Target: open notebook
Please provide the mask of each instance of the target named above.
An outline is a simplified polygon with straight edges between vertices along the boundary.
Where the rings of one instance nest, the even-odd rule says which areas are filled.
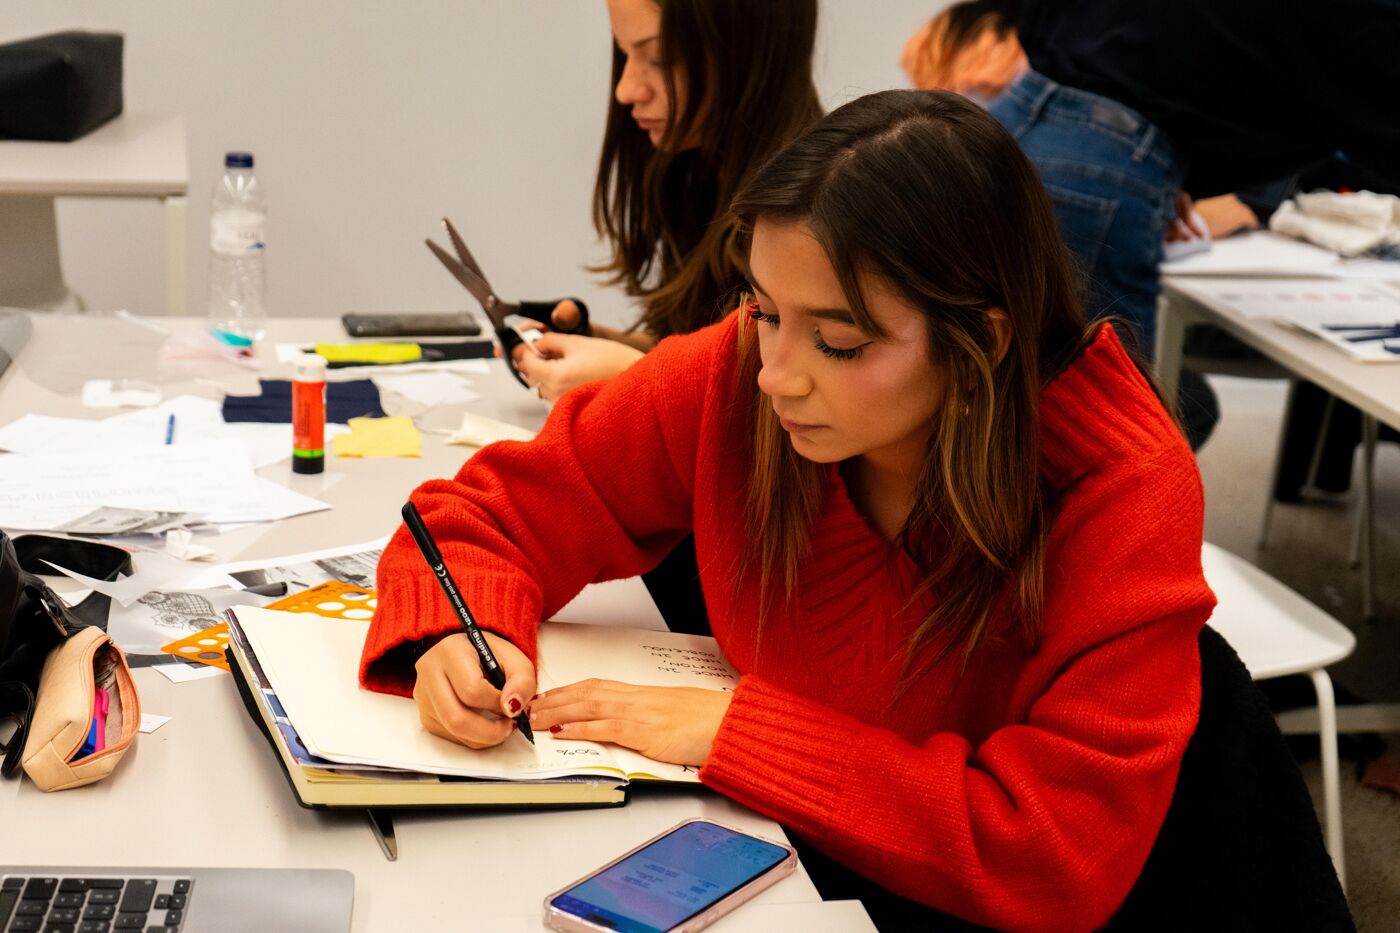
[[[425,732],[411,699],[374,693],[358,686],[358,662],[369,623],[248,607],[230,610],[232,638],[230,656],[251,709],[258,713],[302,802],[308,805],[374,806],[413,805],[552,805],[621,803],[628,781],[698,782],[696,769],[652,761],[630,750],[598,743],[555,739],[548,731],[537,732],[535,747],[516,734],[496,748],[474,751]],[[732,689],[738,680],[712,638],[570,623],[546,623],[540,627],[539,687],[543,691],[592,677],[649,685]]]

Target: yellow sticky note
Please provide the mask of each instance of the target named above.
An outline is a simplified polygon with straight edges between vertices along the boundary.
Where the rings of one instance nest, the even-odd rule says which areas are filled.
[[[382,364],[413,362],[419,360],[422,354],[421,348],[418,344],[404,343],[321,344],[315,345],[315,353],[325,358],[328,362]]]
[[[422,436],[409,417],[369,418],[349,418],[350,433],[337,435],[330,439],[335,455],[339,457],[421,457]]]

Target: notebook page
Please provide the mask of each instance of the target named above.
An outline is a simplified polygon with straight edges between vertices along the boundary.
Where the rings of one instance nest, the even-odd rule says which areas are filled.
[[[590,678],[608,679],[638,685],[705,688],[732,691],[740,679],[711,637],[572,623],[545,623],[540,627],[539,689],[548,690]],[[605,746],[629,777],[688,782],[698,781],[697,768],[652,761],[633,751],[615,746]],[[558,744],[589,745],[558,740]]]
[[[533,746],[516,735],[492,749],[473,750],[428,733],[422,726],[413,700],[361,689],[357,677],[360,653],[370,623],[240,606],[235,615],[260,665],[309,751],[332,761],[488,779],[541,779],[584,774],[621,779],[622,773],[608,746],[591,743],[569,743],[544,740]]]

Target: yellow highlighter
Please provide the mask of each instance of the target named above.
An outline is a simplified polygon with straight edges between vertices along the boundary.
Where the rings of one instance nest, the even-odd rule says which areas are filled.
[[[323,357],[331,364],[390,364],[416,362],[422,359],[422,349],[418,344],[406,343],[359,343],[355,344],[316,344],[315,353]]]

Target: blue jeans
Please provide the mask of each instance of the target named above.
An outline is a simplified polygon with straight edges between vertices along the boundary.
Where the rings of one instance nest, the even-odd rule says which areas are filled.
[[[989,109],[1015,137],[1039,171],[1057,213],[1062,233],[1085,278],[1085,310],[1090,318],[1113,315],[1127,320],[1136,332],[1142,352],[1149,358],[1153,350],[1157,299],[1160,292],[1159,270],[1165,232],[1174,214],[1174,199],[1184,176],[1167,138],[1141,114],[1108,98],[1061,85],[1033,71],[1027,71]]]

